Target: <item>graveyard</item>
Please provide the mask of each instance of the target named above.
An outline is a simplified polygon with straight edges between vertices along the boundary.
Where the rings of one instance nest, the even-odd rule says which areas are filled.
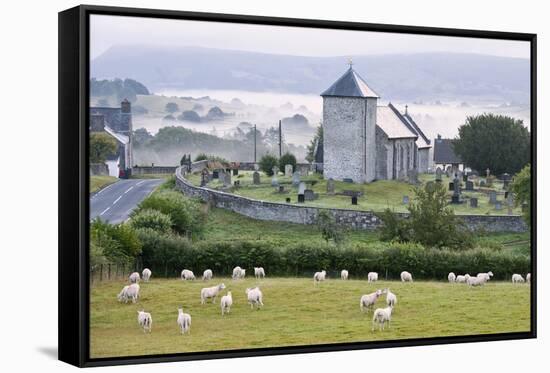
[[[218,174],[210,172],[208,182],[202,181],[203,186],[241,196],[264,201],[302,205],[306,206],[380,212],[388,208],[396,212],[407,212],[407,206],[414,198],[414,184],[405,181],[391,180],[380,180],[363,184],[342,181],[326,180],[320,173],[288,173],[278,172],[275,178],[260,171],[254,181],[254,171],[236,171],[232,170]],[[457,215],[521,215],[521,207],[514,206],[512,198],[508,198],[503,181],[494,180],[489,187],[483,178],[475,176],[459,180],[459,190],[455,191],[454,178],[444,173],[440,175],[424,173],[418,175],[418,186],[430,182],[441,182],[448,188],[449,202]],[[196,186],[201,186],[201,173],[193,173],[185,177]],[[458,192],[457,200],[453,203],[453,196]],[[301,201],[300,194],[305,195]],[[439,177],[442,181],[436,181]]]

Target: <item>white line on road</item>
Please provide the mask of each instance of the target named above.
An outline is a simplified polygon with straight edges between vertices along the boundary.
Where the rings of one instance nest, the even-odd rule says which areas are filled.
[[[135,185],[138,186],[145,182],[147,180],[143,180],[139,182]]]
[[[117,203],[122,197],[122,195],[118,197],[112,204],[113,205]]]
[[[128,193],[130,191],[135,187],[133,186],[132,185],[129,189],[124,192],[124,194]]]
[[[104,211],[100,213],[100,216],[104,215],[110,208],[111,207],[107,207]]]

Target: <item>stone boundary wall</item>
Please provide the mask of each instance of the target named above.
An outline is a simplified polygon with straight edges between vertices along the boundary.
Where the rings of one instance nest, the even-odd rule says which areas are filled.
[[[107,164],[103,163],[90,163],[89,168],[90,172],[90,176],[108,176],[109,174],[109,170]]]
[[[132,168],[132,174],[134,175],[153,174],[174,174],[178,166],[138,166]]]
[[[253,171],[255,170],[254,166],[259,163],[249,162],[239,162],[239,166],[238,169],[244,171]],[[296,170],[300,172],[305,172],[306,170],[310,171],[315,169],[316,168],[312,168],[312,165],[308,163],[298,163],[297,162],[295,171]],[[284,172],[284,169],[279,171]]]
[[[383,222],[372,212],[341,209],[324,209],[315,207],[262,201],[248,198],[204,187],[195,186],[185,179],[182,168],[176,168],[176,187],[188,196],[199,198],[215,207],[229,210],[254,219],[295,223],[302,224],[315,224],[319,212],[323,210],[330,212],[338,223],[346,228],[365,230],[376,230]],[[527,227],[521,216],[460,215],[470,229],[482,229],[489,232],[527,232]],[[193,164],[192,171],[199,171],[205,168],[204,164]],[[406,217],[409,215],[401,213],[401,216]]]

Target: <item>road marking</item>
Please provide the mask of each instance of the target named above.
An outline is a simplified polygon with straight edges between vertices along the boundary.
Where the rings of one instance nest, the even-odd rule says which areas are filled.
[[[107,207],[103,212],[101,212],[99,216],[101,216],[105,214],[110,208],[111,207]]]
[[[117,203],[122,197],[122,195],[118,197],[112,204],[113,205]]]
[[[125,194],[128,193],[130,191],[135,187],[133,186],[131,187],[127,190],[123,193]]]
[[[144,180],[139,182],[135,185],[138,186],[145,182],[147,180]]]

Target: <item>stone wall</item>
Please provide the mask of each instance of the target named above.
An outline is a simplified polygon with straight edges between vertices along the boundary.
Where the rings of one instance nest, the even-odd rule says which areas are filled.
[[[174,174],[176,170],[179,167],[175,166],[137,166],[132,168],[132,175],[154,174]]]
[[[347,228],[365,230],[374,230],[380,226],[381,222],[373,212],[338,209],[322,209],[313,207],[261,201],[235,195],[203,187],[195,186],[185,179],[180,167],[176,171],[176,186],[185,194],[191,197],[199,198],[215,207],[229,210],[255,219],[296,223],[301,224],[314,224],[320,211],[324,210],[329,211],[340,225]],[[481,228],[489,232],[499,232],[503,231],[520,232],[528,231],[521,216],[503,216],[469,215],[461,217],[471,229]],[[205,166],[193,164],[192,170],[200,171]],[[407,213],[399,215],[406,217]]]
[[[109,170],[107,164],[103,163],[90,163],[89,168],[90,172],[90,176],[108,176],[109,174]]]

